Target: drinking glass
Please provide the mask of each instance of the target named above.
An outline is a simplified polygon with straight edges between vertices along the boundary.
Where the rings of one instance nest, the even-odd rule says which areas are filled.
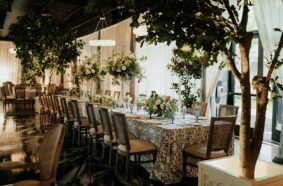
[[[197,109],[194,113],[194,116],[196,117],[196,121],[197,123],[200,115],[200,113]]]

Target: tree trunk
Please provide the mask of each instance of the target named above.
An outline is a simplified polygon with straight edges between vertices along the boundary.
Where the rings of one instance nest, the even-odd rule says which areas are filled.
[[[42,74],[42,92],[45,92],[45,71],[43,69]]]
[[[243,177],[253,179],[254,177],[254,170],[255,164],[252,160],[251,162],[250,149],[250,137],[251,139],[250,130],[251,103],[250,80],[250,76],[249,57],[250,43],[251,45],[252,36],[247,36],[239,45],[241,57],[241,74],[240,83],[242,95],[242,111],[241,115],[240,136],[240,168],[241,170],[240,175]]]
[[[252,168],[254,166],[251,164],[250,157],[249,145],[250,143],[250,121],[251,105],[250,86],[249,75],[249,71],[245,76],[241,81],[242,102],[241,124],[240,127],[240,157],[239,155],[240,161],[240,165],[241,171],[240,175],[246,178],[253,178],[254,176],[254,172]]]

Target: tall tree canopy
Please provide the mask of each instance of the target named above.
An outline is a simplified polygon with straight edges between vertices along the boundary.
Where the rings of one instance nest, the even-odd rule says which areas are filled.
[[[15,45],[16,49],[16,55],[21,61],[23,68],[24,73],[32,72],[36,75],[44,75],[46,69],[50,69],[52,72],[63,73],[70,63],[80,54],[80,50],[83,46],[82,41],[76,39],[73,32],[69,29],[62,26],[53,21],[51,17],[45,17],[38,14],[28,14],[19,18],[17,22],[11,25],[10,28],[9,36]]]
[[[125,5],[125,10],[131,12],[133,21],[132,24],[135,28],[141,25],[146,25],[149,33],[145,36],[139,37],[138,41],[152,43],[165,42],[169,43],[175,41],[178,47],[185,45],[191,46],[192,50],[205,50],[208,59],[203,61],[207,66],[217,62],[217,55],[222,55],[225,59],[223,63],[228,66],[229,69],[240,83],[242,98],[242,106],[240,136],[240,156],[241,176],[248,178],[254,178],[254,171],[256,163],[260,150],[263,138],[266,108],[268,101],[268,95],[269,85],[273,71],[282,65],[283,60],[279,58],[283,43],[283,34],[272,57],[268,62],[269,70],[265,77],[255,77],[253,83],[256,93],[257,100],[256,107],[256,117],[255,126],[253,134],[250,133],[251,123],[251,91],[249,55],[253,33],[247,31],[248,13],[252,5],[251,0],[235,0],[233,4],[228,0],[154,0],[156,1],[146,0],[139,1],[131,0],[121,0]],[[231,42],[237,43],[239,47],[241,62],[241,69],[237,68],[235,62],[233,53],[230,49]]]

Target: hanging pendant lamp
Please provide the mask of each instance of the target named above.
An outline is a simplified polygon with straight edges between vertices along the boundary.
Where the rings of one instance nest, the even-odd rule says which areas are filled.
[[[95,32],[97,32],[98,30],[99,39],[91,40],[89,41],[89,45],[92,46],[114,46],[116,45],[116,41],[115,40],[101,39],[100,38],[100,30],[104,28],[104,26],[108,27],[105,17],[100,17],[99,21],[96,26]]]

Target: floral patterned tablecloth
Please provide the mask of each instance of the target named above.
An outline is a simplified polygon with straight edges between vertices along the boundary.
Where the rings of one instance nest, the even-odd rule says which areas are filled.
[[[185,145],[204,143],[208,140],[209,125],[208,121],[195,123],[197,122],[190,120],[184,120],[180,119],[171,124],[170,120],[160,120],[160,121],[153,119],[144,119],[134,118],[128,117],[128,123],[129,131],[136,135],[137,138],[147,140],[156,145],[158,149],[157,158],[155,163],[150,167],[146,167],[150,172],[152,179],[156,179],[161,181],[166,184],[170,184],[178,182],[182,179],[183,175],[183,149]],[[197,170],[191,170],[186,172],[189,174],[186,176],[196,176]]]

